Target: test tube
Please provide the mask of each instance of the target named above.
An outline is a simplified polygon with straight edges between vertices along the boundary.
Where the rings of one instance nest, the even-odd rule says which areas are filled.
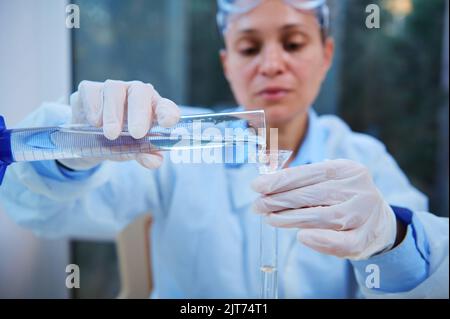
[[[278,229],[268,224],[264,220],[265,216],[261,216],[260,225],[260,262],[261,284],[261,299],[278,299],[278,271],[277,267],[278,249]],[[292,151],[286,150],[267,150],[259,153],[259,157],[257,162],[260,175],[261,174],[272,174],[282,169],[292,154]]]

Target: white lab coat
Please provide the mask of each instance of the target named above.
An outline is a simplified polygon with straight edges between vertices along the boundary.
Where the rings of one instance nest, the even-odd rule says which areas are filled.
[[[38,234],[54,237],[63,236],[79,236],[111,238],[138,215],[151,211],[155,220],[152,232],[152,254],[155,284],[155,296],[165,298],[204,297],[208,298],[255,297],[259,296],[258,235],[259,218],[249,209],[257,194],[250,189],[249,183],[258,173],[250,164],[230,169],[221,164],[200,165],[196,164],[173,165],[167,155],[163,167],[154,171],[145,169],[134,162],[117,163],[106,162],[88,178],[68,179],[53,162],[43,163],[18,163],[10,166],[0,191],[1,203],[16,222],[32,229]],[[369,136],[352,132],[346,124],[336,116],[312,116],[305,142],[301,149],[297,163],[316,162],[326,159],[346,158],[362,163],[371,171],[375,183],[388,203],[410,209],[422,224],[430,247],[430,273],[427,279],[414,289],[406,292],[379,294],[357,282],[349,261],[318,253],[297,242],[295,230],[283,230],[279,232],[280,251],[279,260],[281,298],[349,298],[361,296],[372,298],[419,298],[448,297],[448,233],[448,219],[437,217],[427,212],[427,198],[413,187],[381,143]],[[66,105],[46,104],[23,121],[22,126],[44,126],[68,123],[70,119],[70,110]],[[196,112],[187,107],[186,112]]]

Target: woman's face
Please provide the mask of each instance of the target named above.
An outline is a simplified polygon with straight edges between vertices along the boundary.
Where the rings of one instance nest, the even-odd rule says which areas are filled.
[[[244,106],[247,110],[264,109],[269,126],[278,127],[283,125],[304,113],[317,97],[322,82],[331,64],[334,48],[332,40],[328,39],[323,42],[319,24],[314,13],[298,11],[281,1],[264,1],[257,8],[244,15],[233,17],[225,34],[226,49],[221,52],[221,57],[224,68],[225,75],[239,104]]]

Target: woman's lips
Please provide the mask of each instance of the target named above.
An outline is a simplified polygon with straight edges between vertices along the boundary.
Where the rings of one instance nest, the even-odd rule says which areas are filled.
[[[277,101],[282,99],[291,92],[290,91],[289,89],[279,88],[268,88],[259,92],[258,95],[259,96],[268,101]]]

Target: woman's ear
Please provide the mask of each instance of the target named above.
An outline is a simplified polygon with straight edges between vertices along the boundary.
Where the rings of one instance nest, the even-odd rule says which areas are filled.
[[[324,67],[324,72],[326,76],[326,74],[330,68],[333,62],[335,47],[335,43],[333,38],[331,37],[327,37],[324,44],[324,62],[325,60]]]
[[[228,54],[226,50],[227,49],[221,49],[219,55],[220,53],[220,58],[223,69],[224,75],[225,76],[227,80],[229,80],[228,75],[228,65],[227,67],[228,61]]]

